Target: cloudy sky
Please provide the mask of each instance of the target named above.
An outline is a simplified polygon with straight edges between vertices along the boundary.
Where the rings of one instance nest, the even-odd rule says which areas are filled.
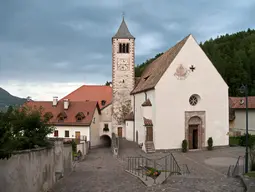
[[[158,53],[166,50],[190,33],[194,35],[198,42],[202,42],[210,38],[214,38],[225,33],[232,33],[249,28],[255,28],[255,0],[180,0],[176,1],[170,0],[92,0],[0,0],[0,86],[14,95],[22,97],[30,96],[36,100],[51,100],[52,96],[62,97],[83,84],[104,84],[107,80],[111,80],[111,38],[116,32],[122,20],[122,12],[125,12],[125,19],[132,35],[136,37],[136,64],[141,63],[147,59],[153,57]]]

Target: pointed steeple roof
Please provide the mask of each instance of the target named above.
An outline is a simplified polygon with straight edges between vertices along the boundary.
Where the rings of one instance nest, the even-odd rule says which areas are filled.
[[[117,32],[113,37],[114,38],[123,38],[134,39],[134,36],[130,35],[132,34],[130,33],[128,28],[124,19],[124,16],[121,24]]]

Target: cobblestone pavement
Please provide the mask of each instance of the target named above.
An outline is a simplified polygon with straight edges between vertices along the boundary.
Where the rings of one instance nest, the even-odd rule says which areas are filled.
[[[206,159],[216,157],[232,157],[237,158],[239,154],[243,154],[243,149],[239,148],[234,148],[220,149],[213,151],[204,151],[190,152],[185,154],[176,152],[174,154],[177,160],[181,163],[188,164],[191,174],[187,176],[172,176],[162,185],[151,187],[147,187],[137,178],[125,172],[126,165],[126,161],[117,160],[113,157],[109,148],[103,148],[91,150],[85,160],[77,165],[75,170],[71,175],[64,178],[57,183],[52,191],[53,192],[130,192],[150,192],[169,191],[173,192],[177,191],[184,192],[224,192],[239,192],[244,191],[241,183],[239,179],[229,178],[226,177],[227,166],[220,166],[207,165],[205,162]],[[132,154],[131,146],[126,152],[130,153],[130,155],[136,155],[140,152],[137,150],[133,150],[134,154]],[[152,155],[155,158],[164,155],[164,153],[156,153]],[[127,154],[121,158],[124,158]]]

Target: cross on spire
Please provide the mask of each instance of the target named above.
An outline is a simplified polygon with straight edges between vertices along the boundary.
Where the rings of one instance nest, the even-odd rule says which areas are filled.
[[[122,15],[122,16],[124,20],[125,13],[123,10]]]
[[[190,70],[193,72],[195,69],[196,68],[192,65],[191,64]]]

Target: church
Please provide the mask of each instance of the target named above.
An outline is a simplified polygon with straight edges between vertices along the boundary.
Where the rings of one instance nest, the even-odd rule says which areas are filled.
[[[70,109],[72,106],[71,102],[83,102],[98,101],[98,108],[95,104],[91,114],[96,108],[98,119],[98,125],[88,129],[87,134],[90,135],[93,129],[93,135],[88,138],[95,138],[93,142],[95,146],[100,144],[100,137],[108,135],[110,138],[113,132],[118,136],[138,143],[145,152],[153,152],[157,150],[180,149],[184,139],[188,140],[188,149],[202,149],[206,147],[208,138],[212,137],[214,146],[227,146],[229,143],[229,107],[228,86],[206,55],[200,47],[193,36],[189,35],[165,52],[159,57],[147,66],[140,78],[135,78],[135,38],[130,32],[123,17],[122,22],[117,32],[112,38],[112,86],[84,85],[61,99],[61,101],[70,101]],[[73,129],[66,124],[65,129]],[[62,128],[65,123],[65,119],[62,119]],[[74,121],[71,126],[76,126]],[[72,128],[77,130],[79,126]]]

